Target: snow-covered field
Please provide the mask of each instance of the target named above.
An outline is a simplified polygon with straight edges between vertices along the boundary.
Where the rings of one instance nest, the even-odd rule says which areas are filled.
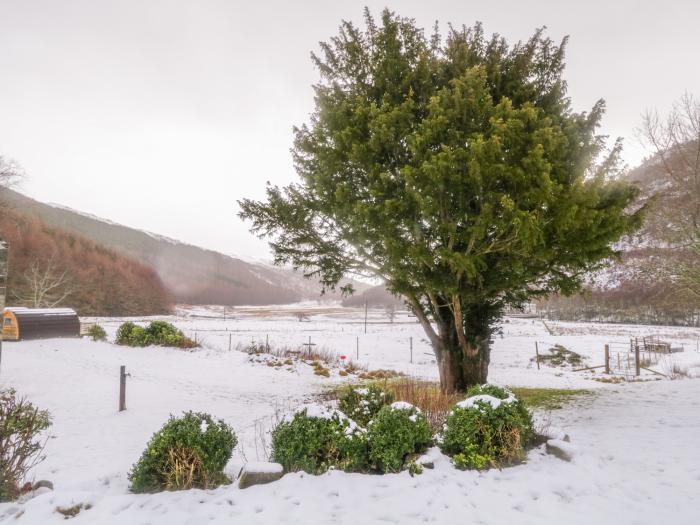
[[[535,449],[524,466],[482,473],[457,471],[441,456],[434,469],[412,478],[407,474],[372,476],[334,472],[317,477],[294,473],[273,484],[241,490],[234,485],[215,490],[143,495],[128,494],[127,473],[150,437],[172,413],[198,409],[224,419],[235,428],[241,442],[226,471],[235,476],[244,460],[265,460],[258,432],[271,424],[276,412],[302,404],[333,383],[346,380],[334,368],[329,379],[314,375],[310,366],[271,367],[251,362],[248,355],[236,350],[254,342],[294,348],[309,342],[347,358],[358,361],[369,369],[386,368],[421,377],[436,378],[436,366],[419,325],[403,311],[391,324],[383,311],[370,311],[365,334],[364,311],[308,304],[276,308],[239,308],[224,315],[220,308],[184,308],[168,319],[204,345],[195,352],[161,348],[128,348],[73,338],[4,344],[0,385],[13,387],[52,414],[54,422],[46,449],[47,459],[36,468],[35,478],[53,480],[56,489],[21,504],[0,504],[0,522],[33,524],[56,523],[64,519],[54,509],[81,503],[91,506],[72,519],[77,523],[121,524],[280,523],[448,523],[652,523],[672,519],[674,524],[697,523],[700,505],[700,381],[692,379],[669,380],[643,370],[640,382],[612,384],[592,380],[604,374],[543,366],[539,371],[533,361],[536,340],[541,354],[557,343],[584,356],[585,366],[603,365],[603,345],[610,344],[613,364],[625,370],[630,338],[654,334],[685,350],[650,363],[649,368],[667,375],[675,369],[700,378],[699,329],[547,322],[530,319],[508,319],[495,341],[489,380],[506,385],[597,389],[596,393],[548,415],[554,425],[566,429],[577,452],[570,464]],[[127,411],[117,412],[119,365],[128,367]],[[112,339],[121,320],[100,319]],[[298,322],[297,312],[304,312],[310,320]]]

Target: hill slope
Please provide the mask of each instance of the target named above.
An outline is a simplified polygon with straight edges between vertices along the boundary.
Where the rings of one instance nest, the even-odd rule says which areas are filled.
[[[38,218],[4,208],[0,214],[0,236],[10,244],[7,304],[30,306],[48,306],[61,305],[75,308],[80,315],[110,316],[115,315],[150,315],[169,312],[171,299],[160,279],[150,266],[143,264],[78,235],[48,225]]]
[[[12,190],[4,190],[4,200],[12,207],[27,215],[38,218],[47,224],[98,242],[154,268],[163,283],[176,302],[194,304],[257,305],[290,303],[304,300],[320,298],[320,289],[316,284],[303,278],[302,274],[286,269],[279,269],[263,264],[251,263],[210,250],[187,244],[162,236],[131,228],[60,206],[41,203]]]

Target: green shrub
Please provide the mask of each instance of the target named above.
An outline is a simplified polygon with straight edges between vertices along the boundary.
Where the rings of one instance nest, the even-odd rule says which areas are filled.
[[[163,346],[178,347],[184,338],[183,333],[173,325],[164,321],[152,321],[145,330],[145,333],[149,339],[153,341],[153,344]]]
[[[366,432],[353,421],[337,410],[330,410],[317,405],[308,405],[297,411],[293,416],[285,418],[272,432],[272,460],[283,465],[286,472],[303,471],[313,474],[320,474],[333,467],[347,471],[366,471],[368,466]]]
[[[394,395],[375,385],[371,385],[365,388],[355,388],[349,387],[339,396],[339,409],[351,419],[363,427],[367,427],[369,423],[379,412],[382,407],[392,403]]]
[[[231,427],[221,420],[214,420],[209,414],[188,412],[178,418],[171,416],[167,423],[153,435],[141,457],[133,467],[129,475],[132,491],[138,493],[195,488],[212,488],[230,481],[223,472],[237,443],[237,438]]]
[[[432,430],[430,424],[420,410],[407,402],[399,402],[382,407],[376,416],[369,424],[367,435],[370,462],[377,469],[383,472],[398,472],[403,468],[406,458],[410,454],[424,450],[432,442]]]
[[[467,399],[457,404],[447,417],[442,438],[441,449],[447,454],[453,456],[453,463],[459,468],[482,469],[494,466],[498,467],[522,460],[526,456],[525,448],[534,436],[532,419],[530,414],[517,397],[507,389],[490,385],[476,386],[469,390]]]
[[[105,341],[107,338],[107,334],[105,330],[100,325],[94,324],[89,327],[87,331],[87,335],[95,342],[100,341]]]
[[[135,346],[137,345],[133,344],[136,339],[136,332],[138,331],[142,332],[143,329],[132,322],[126,322],[121,324],[116,332],[115,343],[119,345]]]
[[[423,473],[423,466],[415,462],[412,462],[408,464],[407,469],[411,477],[414,477],[415,475],[419,475]]]
[[[136,347],[143,347],[152,345],[185,348],[193,348],[198,346],[195,342],[185,336],[181,331],[171,324],[164,321],[153,321],[145,329],[131,322],[125,322],[119,327],[115,341],[116,344]]]
[[[19,496],[24,479],[30,468],[42,460],[41,452],[44,444],[39,439],[40,434],[51,426],[49,413],[36,407],[25,399],[17,397],[14,389],[0,390],[0,502],[12,500]]]

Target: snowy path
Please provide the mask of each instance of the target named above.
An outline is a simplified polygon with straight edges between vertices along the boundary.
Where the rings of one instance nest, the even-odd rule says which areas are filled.
[[[552,414],[552,422],[568,431],[578,452],[573,462],[567,463],[533,450],[527,464],[513,468],[482,473],[456,471],[442,458],[434,469],[412,479],[406,472],[397,475],[371,476],[333,472],[317,477],[300,474],[288,475],[274,484],[241,490],[232,486],[212,491],[194,491],[141,496],[126,494],[123,482],[105,479],[103,486],[92,486],[80,491],[61,491],[43,495],[27,503],[19,519],[8,517],[7,522],[33,524],[60,523],[64,520],[53,509],[84,501],[93,507],[78,514],[73,523],[178,525],[207,523],[235,523],[258,524],[295,523],[302,524],[345,523],[352,524],[385,523],[562,524],[697,524],[700,508],[700,379],[636,384],[609,389]],[[0,516],[9,511],[10,505],[0,505]]]

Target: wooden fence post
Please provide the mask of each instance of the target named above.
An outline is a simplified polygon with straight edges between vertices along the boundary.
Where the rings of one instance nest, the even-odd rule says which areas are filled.
[[[120,370],[120,380],[119,403],[119,412],[126,410],[125,394],[126,386],[126,376],[125,365],[121,365]]]
[[[356,339],[356,358],[359,362],[359,336],[357,336]]]
[[[536,357],[536,361],[537,369],[540,370],[540,362],[538,346],[538,342],[536,341],[535,340]]]
[[[232,347],[232,335],[233,334],[229,333],[229,339],[228,350],[231,351]]]
[[[639,348],[638,345],[635,349],[635,375],[638,376],[640,375],[640,355]]]
[[[266,352],[270,353],[269,352],[270,350],[269,341],[269,334],[266,334]]]
[[[610,373],[610,359],[609,346],[607,343],[605,346],[605,373],[608,374]]]
[[[411,365],[413,361],[412,359],[413,353],[413,348],[412,335],[409,339],[410,343],[410,361]]]
[[[367,333],[367,322],[368,308],[367,299],[365,299],[364,310],[364,333]]]

